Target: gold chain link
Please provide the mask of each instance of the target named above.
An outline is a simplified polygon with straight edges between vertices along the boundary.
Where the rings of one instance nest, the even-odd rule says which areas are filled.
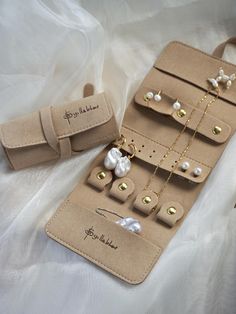
[[[189,122],[190,122],[193,115],[196,110],[205,99],[206,99],[210,92],[210,90],[208,90],[201,99],[197,103],[195,108],[193,108],[183,128],[182,128],[177,136],[171,145],[164,154],[160,161],[156,167],[153,173],[150,177],[149,180],[144,189],[146,190],[150,185],[157,172],[159,168],[175,147],[175,146],[182,135],[185,131],[188,126]]]
[[[161,189],[157,194],[159,198],[164,191],[172,176],[181,161],[185,156],[191,146],[196,135],[209,108],[218,98],[219,97],[219,93],[217,93],[217,95],[212,99],[207,104],[200,119],[194,132],[185,148],[180,155],[180,156],[175,165],[171,171],[167,179],[164,183]]]
[[[159,199],[169,182],[172,176],[179,165],[181,161],[185,156],[191,146],[200,127],[206,114],[207,114],[208,110],[213,103],[218,99],[219,95],[219,89],[217,89],[217,95],[212,98],[206,105],[202,115],[194,131],[193,135],[192,135],[184,149],[180,155],[179,159],[177,160],[168,177],[164,183],[163,184],[159,192],[154,191],[157,195]],[[190,122],[193,115],[193,114],[203,101],[206,100],[210,92],[210,90],[208,90],[204,95],[198,102],[191,112],[184,126],[179,133],[175,139],[172,144],[167,150],[156,167],[147,184],[144,189],[147,189],[150,185],[160,166],[173,150],[178,141],[188,126],[189,122]],[[156,207],[152,210],[155,211]]]

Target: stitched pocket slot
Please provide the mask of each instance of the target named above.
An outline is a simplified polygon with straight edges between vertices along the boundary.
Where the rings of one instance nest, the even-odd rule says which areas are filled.
[[[48,236],[94,263],[125,281],[132,284],[137,284],[142,282],[151,270],[159,257],[161,252],[160,248],[140,236],[126,230],[114,222],[99,215],[95,212],[80,205],[74,204],[66,200],[50,220],[46,226],[46,232]]]

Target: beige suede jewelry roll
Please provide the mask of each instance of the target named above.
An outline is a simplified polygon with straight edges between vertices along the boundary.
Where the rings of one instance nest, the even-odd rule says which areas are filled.
[[[119,132],[111,104],[104,93],[100,93],[95,95],[91,96],[59,106],[50,106],[40,109],[39,112],[35,112],[5,123],[0,126],[0,137],[2,145],[12,168],[16,170],[35,165],[44,162],[61,158],[67,158],[82,151],[93,147],[97,145],[110,142],[119,136]]]
[[[230,63],[180,42],[171,42],[164,49],[146,76],[129,103],[122,125],[120,146],[111,145],[98,155],[78,184],[59,207],[47,224],[45,230],[49,237],[119,278],[131,284],[139,284],[144,281],[189,213],[199,194],[231,138],[236,131],[236,65]],[[222,48],[216,50],[219,56],[222,52]]]

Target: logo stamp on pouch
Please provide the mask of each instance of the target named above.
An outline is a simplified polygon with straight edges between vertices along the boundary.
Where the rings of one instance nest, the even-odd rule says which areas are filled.
[[[77,111],[74,111],[72,112],[68,110],[66,110],[64,115],[63,118],[68,121],[69,124],[71,124],[71,119],[75,119],[79,117],[81,115],[89,112],[92,111],[99,109],[99,105],[85,105],[87,106],[79,107]]]
[[[95,233],[94,227],[92,225],[89,229],[85,229],[85,235],[84,240],[89,239],[89,238],[94,241],[98,241],[114,250],[118,249],[118,246],[114,244],[113,240],[108,237],[107,237],[103,234],[99,234]]]

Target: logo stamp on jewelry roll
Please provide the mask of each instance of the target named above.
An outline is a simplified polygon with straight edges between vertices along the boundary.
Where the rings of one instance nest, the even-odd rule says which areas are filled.
[[[85,229],[85,234],[84,240],[86,240],[89,236],[91,240],[98,241],[100,241],[102,244],[106,245],[111,248],[115,250],[118,249],[118,246],[113,243],[113,240],[109,239],[109,237],[107,237],[103,234],[100,235],[96,234],[93,226],[92,225],[89,229]]]
[[[99,105],[85,105],[87,106],[79,107],[77,111],[74,111],[72,112],[68,110],[65,110],[65,114],[64,114],[63,118],[68,121],[69,124],[71,124],[71,119],[75,119],[82,114],[95,110],[99,108]]]

